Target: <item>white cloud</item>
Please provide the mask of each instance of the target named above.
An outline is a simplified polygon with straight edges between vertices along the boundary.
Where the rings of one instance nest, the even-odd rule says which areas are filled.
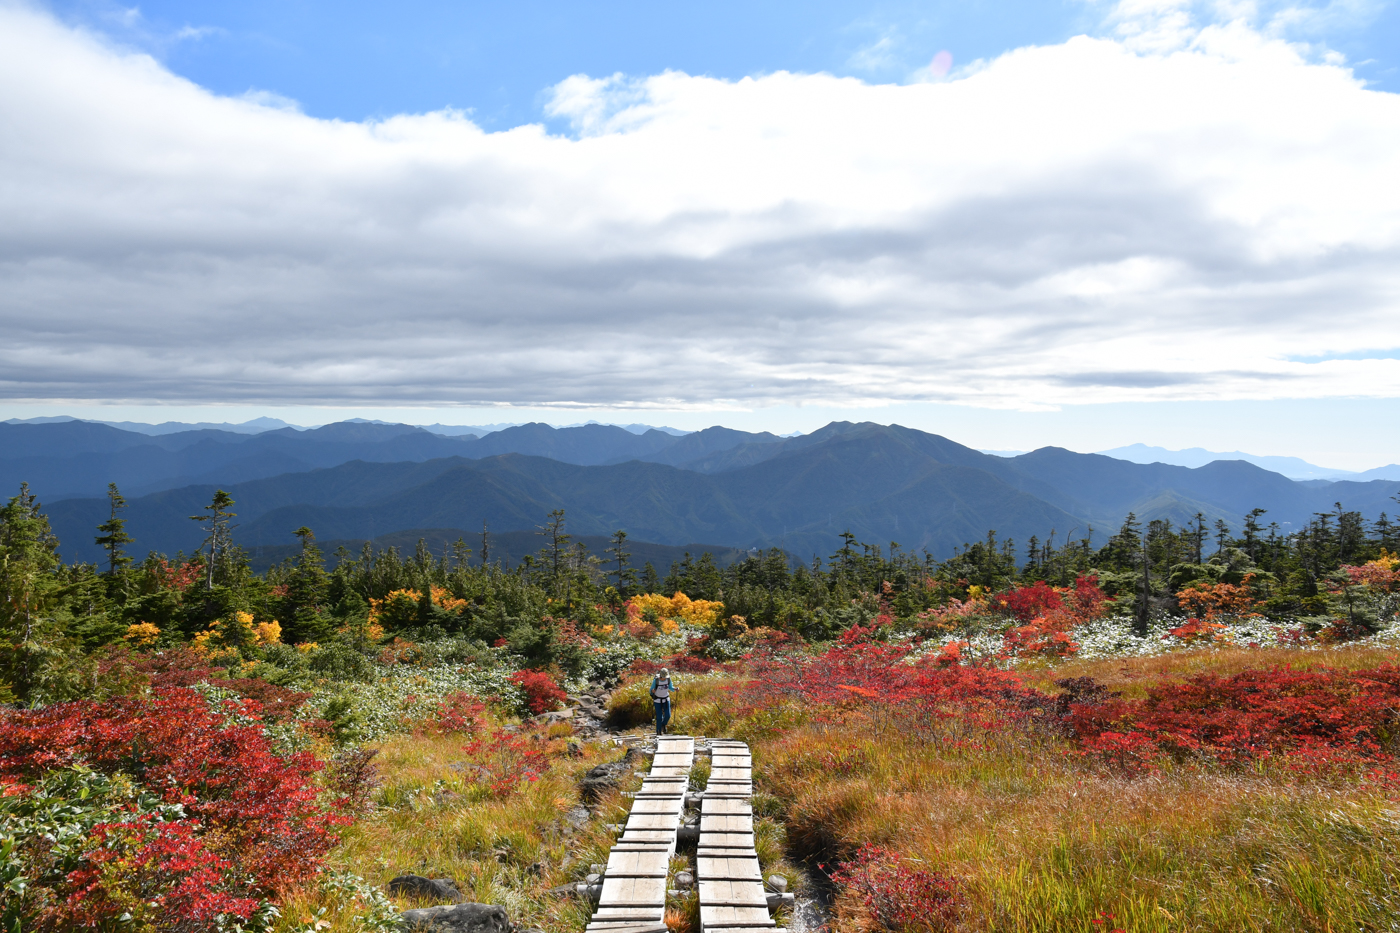
[[[1094,400],[1400,396],[1400,360],[1311,359],[1400,343],[1400,97],[1364,89],[1344,67],[1313,60],[1242,21],[1180,31],[1172,4],[1152,4],[1122,35],[1014,51],[957,80],[900,87],[786,72],[732,83],[671,72],[645,79],[573,77],[555,88],[548,113],[571,121],[578,138],[553,137],[538,125],[487,134],[460,113],[442,112],[361,124],[319,120],[256,100],[220,98],[168,72],[152,58],[118,51],[26,7],[0,6],[0,389],[3,397],[393,405],[455,403],[669,408],[936,400],[1025,408]]]

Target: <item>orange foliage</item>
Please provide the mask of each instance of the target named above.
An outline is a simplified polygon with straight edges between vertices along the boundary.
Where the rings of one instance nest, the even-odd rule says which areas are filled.
[[[1221,616],[1240,618],[1256,617],[1260,614],[1254,610],[1258,602],[1252,592],[1253,574],[1246,574],[1240,584],[1219,583],[1215,584],[1194,583],[1176,594],[1178,601],[1195,617],[1209,621]]]

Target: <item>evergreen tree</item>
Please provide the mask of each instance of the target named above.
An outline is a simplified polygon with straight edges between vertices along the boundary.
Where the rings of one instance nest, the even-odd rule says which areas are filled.
[[[95,538],[95,543],[108,551],[109,575],[115,577],[119,569],[132,562],[132,558],[125,554],[123,546],[134,541],[134,538],[124,531],[125,519],[119,517],[121,511],[125,510],[126,504],[115,483],[108,483],[108,495],[111,511],[109,519],[97,527],[103,534]]]
[[[557,595],[561,592],[563,572],[565,568],[566,553],[572,537],[564,532],[565,522],[565,510],[557,509],[550,513],[545,524],[539,527],[537,533],[547,538],[546,544],[541,550],[542,560],[549,571],[550,593]]]
[[[628,562],[632,553],[626,549],[627,532],[620,529],[612,534],[612,546],[606,550],[616,563],[617,569],[612,573],[618,593],[625,599],[628,595],[630,590],[636,581],[635,572],[630,569]]]
[[[51,531],[47,517],[40,512],[40,503],[23,483],[19,495],[12,497],[0,512],[0,677],[0,697],[26,702],[31,700],[43,679],[43,670],[54,652],[59,633],[49,612],[56,600],[59,581],[55,574],[62,564],[57,554],[58,541]]]
[[[216,568],[222,569],[223,565],[228,563],[231,556],[229,552],[232,546],[232,527],[228,521],[237,515],[229,510],[235,501],[222,489],[216,491],[209,506],[204,507],[205,515],[189,516],[192,520],[206,525],[207,536],[201,547],[208,547],[209,553],[206,569],[206,590],[212,590],[215,582]]]
[[[291,642],[314,641],[328,634],[322,613],[329,586],[329,576],[324,569],[322,553],[315,543],[315,535],[309,527],[302,526],[294,533],[301,543],[301,550],[291,571],[285,578],[286,596],[282,599],[287,641]]]

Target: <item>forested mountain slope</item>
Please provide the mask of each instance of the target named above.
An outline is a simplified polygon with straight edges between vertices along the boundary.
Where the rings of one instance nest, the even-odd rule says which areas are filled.
[[[309,525],[322,540],[376,538],[413,528],[479,529],[484,522],[497,532],[533,530],[554,509],[565,509],[572,533],[603,536],[622,528],[635,540],[675,546],[697,541],[738,548],[778,546],[801,557],[830,555],[847,529],[864,541],[947,556],[956,547],[994,530],[1023,544],[1031,536],[1085,537],[1092,525],[1095,542],[1106,540],[1131,510],[1144,520],[1164,517],[1183,525],[1199,512],[1238,528],[1249,508],[1267,508],[1263,522],[1303,524],[1338,501],[1374,519],[1400,490],[1397,482],[1300,484],[1240,461],[1214,463],[1198,469],[1121,461],[1048,447],[1010,460],[982,454],[945,438],[897,426],[837,423],[805,437],[748,442],[730,451],[763,449],[764,457],[706,472],[639,460],[588,466],[514,453],[477,458],[451,457],[415,462],[378,463],[359,460],[325,468],[224,485],[238,503],[237,541],[251,548],[289,544],[295,528]],[[128,518],[139,549],[192,550],[201,540],[199,527],[187,519],[208,503],[216,486],[205,483],[132,498]],[[49,513],[70,557],[97,558],[92,528],[105,518],[105,499],[72,499],[49,503]],[[605,432],[585,431],[569,437],[570,455],[597,457],[607,444]],[[349,436],[324,440],[323,447],[394,443],[357,424]],[[396,436],[426,449],[437,437],[409,431]],[[554,439],[531,425],[519,438]],[[735,432],[715,438],[723,443],[744,438]],[[714,442],[702,437],[693,450]]]

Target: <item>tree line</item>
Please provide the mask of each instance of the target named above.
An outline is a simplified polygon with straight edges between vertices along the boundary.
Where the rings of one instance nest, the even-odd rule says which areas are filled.
[[[872,598],[899,620],[978,592],[993,593],[1036,580],[1067,587],[1086,574],[1140,616],[1155,607],[1170,609],[1174,593],[1196,581],[1236,583],[1247,577],[1261,590],[1263,612],[1280,619],[1326,614],[1330,608],[1328,583],[1344,567],[1400,550],[1400,530],[1384,513],[1373,523],[1340,505],[1316,516],[1303,528],[1286,532],[1255,508],[1237,530],[1199,515],[1186,526],[1129,516],[1105,544],[1094,548],[1092,528],[1079,538],[1033,537],[1022,547],[992,531],[943,560],[898,545],[864,543],[847,531],[833,554],[802,561],[774,547],[721,567],[710,553],[683,556],[662,574],[649,563],[634,567],[626,531],[618,529],[601,555],[569,535],[564,510],[552,511],[538,529],[542,547],[511,569],[492,559],[489,528],[471,545],[461,538],[435,552],[422,540],[411,555],[371,546],[324,555],[311,528],[295,529],[299,552],[263,573],[255,573],[233,534],[236,503],[221,489],[196,517],[205,538],[194,554],[133,556],[120,490],[109,486],[110,516],[95,529],[94,540],[108,552],[103,563],[65,562],[39,502],[25,486],[0,511],[0,702],[79,694],[97,656],[121,646],[183,643],[238,613],[277,623],[287,644],[336,643],[371,650],[371,617],[384,631],[460,637],[489,645],[506,644],[526,657],[548,660],[568,648],[560,627],[610,625],[631,595],[659,592],[724,603],[724,616],[820,642],[869,619]]]

